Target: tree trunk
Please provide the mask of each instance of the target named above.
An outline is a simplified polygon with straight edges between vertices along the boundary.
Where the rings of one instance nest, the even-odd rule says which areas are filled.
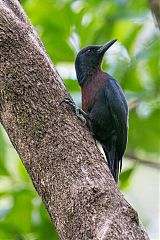
[[[160,30],[160,0],[149,0],[150,6],[153,13],[156,19],[157,23],[157,24]]]
[[[94,140],[89,132],[76,117],[70,106],[60,103],[68,93],[60,77],[54,67],[36,33],[28,21],[26,16],[18,0],[0,0],[0,108],[0,119],[29,174],[37,191],[41,197],[47,208],[51,218],[56,227],[61,240],[82,240],[93,239],[97,240],[114,239],[134,239],[138,240],[149,239],[143,228],[139,222],[137,214],[134,209],[130,206],[119,191],[110,173],[105,160],[95,144]]]

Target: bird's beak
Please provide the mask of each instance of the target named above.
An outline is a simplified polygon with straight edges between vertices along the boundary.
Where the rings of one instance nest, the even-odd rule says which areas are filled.
[[[97,50],[98,54],[104,53],[103,54],[117,41],[117,39],[113,39],[115,40],[112,40],[108,42],[101,46],[99,46],[101,47]]]

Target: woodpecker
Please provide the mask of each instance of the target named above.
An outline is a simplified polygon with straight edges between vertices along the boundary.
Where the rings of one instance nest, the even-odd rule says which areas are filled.
[[[81,88],[82,98],[82,108],[79,112],[86,120],[87,125],[96,140],[101,144],[105,154],[108,164],[110,170],[112,174],[115,181],[118,182],[118,175],[121,170],[122,166],[122,158],[124,154],[126,148],[128,131],[128,108],[126,99],[122,89],[119,83],[110,75],[102,70],[102,62],[105,52],[118,40],[116,39],[113,40],[108,42],[101,46],[88,46],[82,49],[77,55],[75,62],[75,66],[78,82]]]

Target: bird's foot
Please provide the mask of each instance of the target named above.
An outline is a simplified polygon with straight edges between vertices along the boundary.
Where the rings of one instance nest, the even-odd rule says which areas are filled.
[[[87,120],[86,122],[87,115],[84,111],[76,106],[72,99],[71,99],[67,97],[60,103],[61,106],[62,103],[66,103],[73,107],[74,111],[75,111],[76,115],[81,121],[83,124],[84,125],[86,125]]]
[[[84,124],[82,125],[86,125],[87,122],[85,117],[84,116],[81,112],[81,109],[76,107],[75,111],[76,115],[78,118],[79,120],[80,118],[80,121]]]

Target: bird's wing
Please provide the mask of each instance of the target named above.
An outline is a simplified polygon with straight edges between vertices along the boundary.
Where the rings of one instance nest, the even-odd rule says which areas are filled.
[[[107,82],[106,93],[105,91],[106,97],[106,99],[109,106],[110,112],[112,117],[115,130],[117,139],[116,149],[118,156],[118,160],[121,161],[122,159],[123,154],[124,154],[127,142],[128,126],[128,108],[126,100],[123,92],[118,82],[110,76]]]

